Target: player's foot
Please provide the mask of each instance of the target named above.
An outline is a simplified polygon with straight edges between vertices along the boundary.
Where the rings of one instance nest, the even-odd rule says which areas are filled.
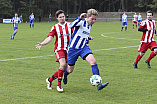
[[[138,69],[137,64],[134,63],[134,65],[133,63],[134,69]]]
[[[51,86],[52,84],[48,79],[47,77],[46,81],[47,85],[47,89],[51,90],[52,89]]]
[[[63,89],[61,85],[57,85],[57,91],[59,92],[63,92]]]
[[[122,32],[122,29],[121,30]]]
[[[97,88],[98,91],[101,90],[106,87],[109,83],[107,81],[106,83],[98,85]]]
[[[64,75],[63,83],[66,84],[67,84],[67,76]]]
[[[14,37],[12,35],[10,39],[13,40],[14,40]]]
[[[146,60],[145,63],[147,63],[147,67],[150,68],[151,68],[150,63],[150,62]]]

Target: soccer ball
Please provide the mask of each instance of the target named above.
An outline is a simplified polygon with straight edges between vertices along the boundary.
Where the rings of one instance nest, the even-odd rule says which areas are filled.
[[[92,77],[91,75],[90,82],[92,86],[96,86],[102,83],[102,78],[98,75],[93,75]]]

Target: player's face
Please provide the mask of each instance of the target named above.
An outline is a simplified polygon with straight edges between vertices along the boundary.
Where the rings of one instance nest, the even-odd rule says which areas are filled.
[[[147,13],[147,18],[148,20],[152,20],[153,16],[152,17],[152,13]]]
[[[18,17],[18,14],[15,14],[15,17]]]
[[[65,22],[65,17],[64,13],[60,13],[62,14],[59,14],[57,19],[59,23],[64,24]]]
[[[97,16],[93,15],[89,16],[91,17],[87,16],[87,22],[89,25],[93,25],[95,23]]]

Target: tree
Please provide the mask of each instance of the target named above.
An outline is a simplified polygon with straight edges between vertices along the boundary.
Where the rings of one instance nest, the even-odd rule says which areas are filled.
[[[12,9],[11,0],[0,0],[0,14],[2,18],[9,18],[7,17],[11,16],[12,12]]]

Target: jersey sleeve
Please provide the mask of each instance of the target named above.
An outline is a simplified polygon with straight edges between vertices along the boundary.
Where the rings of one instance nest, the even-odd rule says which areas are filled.
[[[51,30],[47,36],[47,37],[52,36],[53,38],[56,34],[56,30],[54,25],[51,29]]]
[[[146,24],[145,21],[142,21],[139,27],[139,29],[142,28],[144,28]]]
[[[69,28],[71,28],[71,29],[77,26],[81,26],[82,22],[80,21],[83,20],[79,18],[81,17],[76,17],[78,18],[74,19],[74,21],[69,24]]]

